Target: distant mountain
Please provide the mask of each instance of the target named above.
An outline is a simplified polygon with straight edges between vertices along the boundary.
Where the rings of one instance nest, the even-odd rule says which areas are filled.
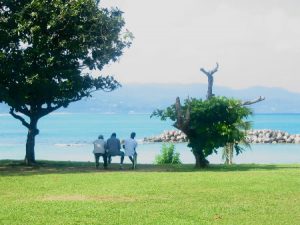
[[[92,98],[84,99],[78,102],[70,104],[68,108],[64,109],[60,109],[60,112],[88,112],[111,113],[150,113],[157,108],[163,108],[174,103],[176,97],[186,98],[187,96],[201,98],[205,98],[206,94],[207,86],[206,84],[124,84],[123,87],[115,91],[109,93],[105,93],[100,91],[95,93]],[[241,89],[237,90],[219,86],[214,86],[214,94],[237,98],[243,100],[251,100],[261,95],[266,97],[265,101],[252,105],[255,113],[300,113],[300,93],[293,93],[281,88],[254,87],[246,89]],[[5,104],[0,104],[0,113],[8,113],[8,108]]]

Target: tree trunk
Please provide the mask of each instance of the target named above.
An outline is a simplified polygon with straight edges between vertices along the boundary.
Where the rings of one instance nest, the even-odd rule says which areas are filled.
[[[225,164],[227,165],[231,165],[233,161],[233,157],[234,145],[233,143],[227,143],[224,148],[223,151],[223,159],[225,159]]]
[[[212,90],[213,86],[213,75],[207,75],[208,77],[208,85],[207,96],[207,100],[211,99],[213,96]]]
[[[224,160],[225,158],[225,162],[223,162],[227,165],[229,165],[229,158],[228,153],[229,155],[229,149],[227,148],[229,148],[228,144],[224,147],[223,152],[224,150],[223,155]]]
[[[212,70],[211,71],[207,70],[206,70],[203,68],[200,69],[200,71],[204,73],[208,78],[208,82],[207,97],[206,95],[207,99],[208,100],[214,96],[214,94],[212,92],[213,84],[214,80],[213,75],[218,71],[219,65],[220,64],[216,63],[216,67]]]
[[[35,137],[39,132],[39,130],[37,128],[37,124],[38,120],[36,119],[31,118],[30,121],[30,125],[28,129],[27,139],[26,146],[25,164],[27,165],[31,165],[36,163],[35,158],[35,149],[34,151],[35,143]]]
[[[193,153],[195,157],[196,162],[195,167],[198,168],[202,168],[206,167],[209,164],[208,159],[207,161],[202,151],[197,151],[193,150]]]
[[[229,165],[232,165],[233,163],[233,158],[234,144],[233,143],[229,143],[230,147],[229,158]]]

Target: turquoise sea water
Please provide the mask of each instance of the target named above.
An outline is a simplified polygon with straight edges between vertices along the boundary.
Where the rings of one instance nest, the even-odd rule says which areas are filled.
[[[92,149],[92,141],[101,133],[107,138],[115,131],[120,139],[127,138],[132,131],[137,132],[137,139],[141,140],[145,137],[159,134],[166,130],[174,129],[171,121],[161,121],[157,119],[150,119],[149,115],[143,114],[130,114],[126,115],[112,114],[80,113],[73,114],[62,113],[58,114],[53,114],[41,119],[38,126],[40,130],[40,134],[36,138],[36,159],[61,160],[92,161],[93,157],[91,153]],[[235,158],[235,163],[300,163],[300,145],[287,144],[275,145],[257,145],[252,145],[252,149]],[[20,159],[24,158],[26,135],[27,131],[20,123],[8,114],[2,114],[0,117],[0,159]],[[269,129],[286,131],[293,134],[300,133],[300,114],[259,114],[249,119],[253,122],[253,129]],[[159,153],[162,144],[157,143],[155,144],[140,144],[138,149],[139,155],[139,162],[144,163],[153,163],[155,155]],[[192,154],[185,144],[177,144],[176,148],[181,154],[181,158],[184,163],[193,163],[194,159]],[[217,155],[213,155],[208,159],[213,163],[222,163],[220,154]]]

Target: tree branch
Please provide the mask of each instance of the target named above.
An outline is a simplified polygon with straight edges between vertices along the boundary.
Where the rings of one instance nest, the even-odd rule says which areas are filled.
[[[255,103],[265,100],[265,97],[261,96],[260,95],[257,99],[251,100],[246,101],[242,102],[242,105],[245,105],[243,106],[248,105],[255,104]]]
[[[183,117],[181,107],[180,99],[178,96],[176,99],[175,107],[176,115],[177,119],[175,124],[174,126],[178,129],[185,133],[187,132],[190,121],[190,109],[189,105],[186,111],[184,119]]]
[[[186,111],[185,120],[183,123],[183,129],[185,133],[190,122],[190,107],[189,104]]]
[[[41,107],[40,112],[38,116],[40,118],[58,109],[63,106],[62,104],[58,104],[57,106],[52,107],[51,105],[47,105],[47,108],[42,108]]]
[[[15,118],[21,121],[23,125],[29,129],[30,126],[28,122],[26,122],[26,120],[22,117],[16,114],[15,114],[14,110],[16,110],[14,108],[10,108],[10,112],[9,113]]]
[[[25,106],[21,107],[23,106],[16,108],[15,110],[18,112],[20,112],[25,115],[29,117],[29,113],[30,115],[28,108]]]
[[[216,67],[212,70],[211,71],[207,71],[203,68],[202,68],[199,70],[208,76],[211,76],[218,71],[219,65],[220,64],[216,63]]]
[[[180,99],[178,96],[176,99],[175,108],[176,112],[177,120],[176,124],[177,128],[181,128],[183,124],[182,117],[181,106]]]

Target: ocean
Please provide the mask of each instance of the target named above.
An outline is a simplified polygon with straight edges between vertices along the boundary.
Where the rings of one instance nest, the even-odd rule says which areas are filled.
[[[139,163],[153,163],[156,155],[160,152],[162,143],[146,144],[141,143],[143,138],[160,134],[165,130],[175,129],[172,126],[172,121],[161,121],[156,118],[150,119],[150,115],[146,114],[109,114],[87,113],[54,113],[45,117],[40,120],[38,126],[40,133],[36,138],[36,158],[41,160],[82,161],[93,161],[92,149],[93,149],[92,143],[100,133],[107,139],[113,132],[117,133],[118,138],[123,139],[127,138],[133,130],[137,133],[137,140],[139,141],[138,154]],[[234,163],[300,163],[300,145],[294,144],[252,144],[252,147],[234,158]],[[14,119],[8,114],[0,114],[0,159],[24,159],[25,147],[27,131],[18,120]],[[263,129],[282,130],[294,134],[300,133],[300,114],[257,114],[248,119],[253,122],[253,129]],[[194,163],[194,158],[190,150],[185,143],[176,144],[176,149],[180,154],[181,159],[183,163]],[[211,163],[223,163],[220,153],[212,155],[208,158]],[[114,158],[112,162],[118,162],[119,159]],[[124,162],[130,162],[127,158]]]

